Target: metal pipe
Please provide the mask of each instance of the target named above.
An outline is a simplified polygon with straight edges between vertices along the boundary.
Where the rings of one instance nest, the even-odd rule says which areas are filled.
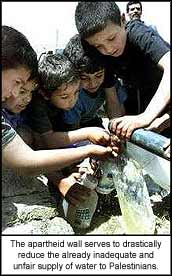
[[[163,147],[167,140],[169,139],[157,133],[150,131],[142,129],[136,129],[131,136],[130,141],[132,143],[137,145],[142,148],[147,150],[159,156],[168,160],[170,160],[170,158],[166,156],[165,151]]]

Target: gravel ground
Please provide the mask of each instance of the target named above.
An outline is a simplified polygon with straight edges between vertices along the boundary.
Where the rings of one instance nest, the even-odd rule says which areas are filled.
[[[90,228],[86,230],[74,229],[75,234],[92,235],[98,235],[96,234],[105,235],[126,235],[124,224],[116,192],[112,192],[108,195],[100,195],[99,193],[99,198],[97,208],[92,220]],[[170,234],[170,227],[169,202],[163,202],[160,194],[155,194],[151,200],[156,223],[155,226],[155,235],[164,234]]]

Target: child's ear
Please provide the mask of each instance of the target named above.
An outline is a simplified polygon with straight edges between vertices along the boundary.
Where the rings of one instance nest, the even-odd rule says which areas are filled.
[[[122,13],[121,18],[121,26],[124,26],[126,24],[126,20],[125,13]]]

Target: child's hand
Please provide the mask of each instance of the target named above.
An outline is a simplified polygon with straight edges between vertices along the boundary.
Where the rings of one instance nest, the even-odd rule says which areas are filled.
[[[117,153],[122,152],[122,145],[121,141],[118,137],[118,136],[111,134],[110,137],[110,146],[112,149],[112,151]]]
[[[150,123],[148,122],[147,121],[145,116],[141,114],[140,115],[130,116],[125,116],[114,119],[111,120],[109,124],[109,130],[113,133],[115,134],[122,139],[126,140],[130,139],[131,136],[134,130],[148,125]]]
[[[105,159],[109,157],[114,157],[112,156],[116,157],[117,155],[117,153],[113,151],[113,150],[110,146],[106,147],[105,147],[98,145],[90,145],[86,146],[89,152],[88,151],[88,156],[91,157],[101,159]]]
[[[105,129],[97,127],[90,127],[85,130],[86,132],[87,130],[87,139],[93,143],[95,144],[104,145],[108,145],[110,140],[110,136],[108,132]]]
[[[87,199],[91,192],[92,191],[88,188],[76,182],[79,180],[81,176],[81,174],[79,173],[72,173],[69,177],[61,179],[58,185],[59,190],[64,198],[74,206],[78,204],[79,202],[84,201]]]

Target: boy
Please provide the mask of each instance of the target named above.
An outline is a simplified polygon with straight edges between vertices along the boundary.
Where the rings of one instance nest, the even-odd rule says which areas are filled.
[[[103,60],[114,73],[124,81],[127,86],[128,93],[128,97],[125,103],[126,114],[140,114],[135,116],[125,116],[113,120],[113,132],[125,139],[129,139],[134,129],[147,126],[161,113],[170,100],[170,48],[167,42],[162,39],[157,32],[150,27],[146,26],[143,22],[136,20],[130,21],[125,27],[125,21],[118,7],[115,2],[79,2],[76,8],[75,15],[75,20],[77,29],[81,37],[85,42],[90,50],[88,50],[90,54],[97,54],[99,58]],[[137,93],[132,95],[132,86]],[[137,100],[139,96],[140,107]]]
[[[74,106],[78,98],[80,83],[80,76],[70,61],[62,54],[54,54],[43,56],[43,58],[39,63],[38,69],[40,84],[40,92],[34,95],[26,111],[28,114],[28,123],[32,130],[40,135],[42,142],[42,148],[47,148],[51,149],[55,148],[64,147],[84,140],[88,140],[94,143],[105,144],[108,142],[109,134],[104,130],[100,128],[95,128],[91,127],[80,129],[73,131],[68,131],[68,126],[63,123],[63,110],[69,110]],[[65,197],[71,185],[61,185],[61,182],[57,183],[57,177],[56,172],[48,176],[49,180],[53,182],[59,189],[62,195]],[[80,194],[76,192],[73,198],[79,199]],[[70,149],[68,149],[66,155],[70,156]],[[77,150],[82,149],[80,146]],[[59,176],[60,180],[63,176]],[[76,160],[77,162],[81,160]]]
[[[102,157],[111,154],[112,150],[111,148],[97,145],[90,145],[76,149],[41,150],[37,151],[32,150],[20,137],[7,121],[6,121],[2,115],[2,162],[4,167],[12,169],[19,174],[24,175],[37,175],[41,173],[60,169],[70,165],[74,162],[78,162],[84,158],[91,156]],[[24,35],[12,28],[7,26],[2,26],[2,56],[1,60],[2,64],[2,99],[3,103],[11,96],[16,97],[19,93],[20,89],[25,85],[28,79],[37,73],[37,55]],[[102,138],[104,137],[104,142],[109,140],[109,136],[107,133]]]
[[[119,96],[120,102],[124,101],[126,96],[123,91],[117,98],[115,87],[115,80],[111,83],[107,83],[105,76],[106,72],[103,64],[94,58],[89,58],[83,48],[80,37],[79,35],[76,35],[70,39],[63,52],[67,57],[74,65],[77,70],[79,71],[81,80],[81,89],[79,94],[79,98],[75,105],[71,110],[64,113],[64,121],[70,124],[73,129],[76,128],[90,126],[98,126],[102,127],[102,119],[97,116],[97,113],[100,107],[106,102],[106,111],[110,118],[124,115],[124,110],[123,106],[119,102],[118,98]],[[110,87],[112,88],[105,88]]]
[[[33,142],[33,134],[30,128],[24,124],[24,121],[22,117],[22,111],[24,110],[31,100],[32,96],[32,92],[35,90],[38,85],[36,79],[32,79],[34,80],[28,80],[26,84],[21,88],[17,97],[12,97],[14,96],[9,97],[5,102],[3,106],[2,114],[6,120],[17,132],[28,145],[32,146]]]

